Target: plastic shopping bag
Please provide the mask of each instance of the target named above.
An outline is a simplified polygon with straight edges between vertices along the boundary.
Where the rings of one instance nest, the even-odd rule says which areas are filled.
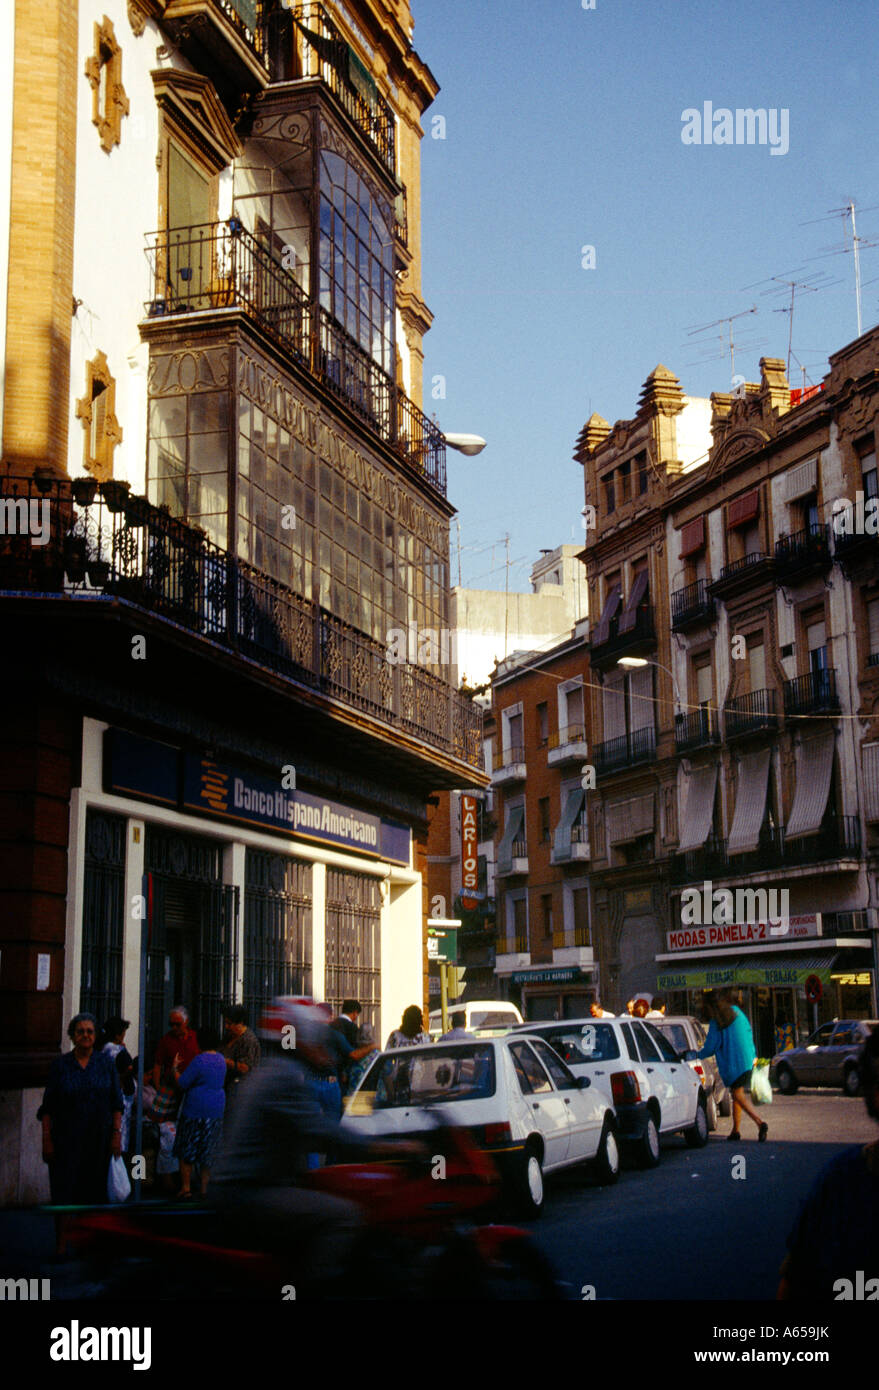
[[[770,1104],[772,1100],[772,1094],[769,1076],[769,1062],[757,1059],[753,1068],[750,1089],[751,1097],[755,1104]]]
[[[131,1192],[131,1185],[123,1159],[118,1156],[113,1156],[110,1161],[108,1174],[107,1193],[109,1203],[120,1203],[127,1200]]]

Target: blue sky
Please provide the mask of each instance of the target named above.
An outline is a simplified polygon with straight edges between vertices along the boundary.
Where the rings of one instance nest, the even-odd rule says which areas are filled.
[[[775,276],[798,280],[823,272],[840,283],[796,296],[792,348],[815,382],[827,371],[827,356],[857,336],[852,255],[821,257],[823,249],[848,245],[842,218],[803,226],[854,199],[859,237],[879,242],[877,158],[879,21],[872,0],[773,6],[758,0],[600,0],[588,11],[576,0],[412,0],[415,46],[443,88],[425,116],[422,161],[424,294],[436,320],[425,342],[425,407],[448,430],[482,433],[489,447],[473,461],[449,452],[449,493],[459,510],[464,584],[503,588],[504,533],[510,533],[511,588],[527,589],[530,566],[541,548],[581,538],[582,470],[571,461],[575,437],[593,409],[612,422],[634,415],[642,382],[659,361],[674,370],[690,395],[729,389],[731,372],[716,327],[696,341],[687,330],[758,305],[758,313],[736,321],[736,371],[758,380],[760,355],[787,357],[789,315],[772,311],[790,301],[749,287]],[[788,110],[790,149],[774,156],[767,145],[682,144],[682,112],[707,101],[718,107]],[[879,247],[861,246],[863,331],[879,322]],[[595,269],[582,268],[581,247],[595,246]],[[445,376],[446,399],[432,399],[432,380]],[[432,139],[434,116],[445,117],[445,139]],[[792,360],[792,385],[802,385],[802,373]]]

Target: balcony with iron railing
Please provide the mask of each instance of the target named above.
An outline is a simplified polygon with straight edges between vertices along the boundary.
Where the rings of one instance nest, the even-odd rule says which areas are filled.
[[[852,862],[860,858],[862,844],[860,822],[857,817],[828,816],[817,833],[787,839],[783,827],[763,826],[756,849],[737,853],[729,852],[727,841],[713,835],[708,838],[702,848],[687,851],[673,857],[671,881],[676,884],[741,877],[773,870],[807,866],[837,860]]]
[[[675,745],[677,753],[682,753],[713,745],[720,742],[720,731],[718,715],[715,709],[706,705],[688,714],[677,714],[675,718]]]
[[[710,622],[715,614],[715,601],[708,592],[708,580],[700,579],[671,594],[672,616],[672,628],[676,631],[682,631],[698,624]]]
[[[779,537],[775,545],[775,570],[777,578],[784,583],[803,579],[830,569],[832,563],[828,524],[814,523],[792,534]]]
[[[191,314],[207,311],[239,310],[278,345],[290,360],[329,390],[417,476],[445,498],[447,486],[445,440],[441,430],[412,402],[368,352],[363,349],[328,312],[313,302],[279,259],[234,216],[227,221],[151,233],[146,240],[152,278],[152,298],[144,305],[149,320],[186,316],[187,335],[195,329]]]
[[[569,761],[576,761],[585,757],[587,753],[586,731],[584,723],[576,723],[550,733],[547,742],[547,760],[549,767]]]
[[[527,844],[525,838],[519,838],[512,842],[510,859],[505,862],[499,859],[496,865],[496,878],[503,878],[519,876],[527,874],[529,870]]]
[[[757,551],[743,556],[723,566],[719,577],[708,584],[708,591],[711,596],[724,599],[747,590],[772,578],[774,573],[774,558],[761,551]]]
[[[784,682],[783,691],[785,716],[802,718],[811,715],[839,714],[841,708],[836,688],[836,671],[831,668],[819,668],[805,675]]]
[[[569,848],[567,853],[560,853],[554,840],[551,848],[550,859],[551,864],[564,864],[578,863],[591,858],[590,836],[588,821],[584,815],[571,828],[570,833]]]
[[[524,746],[518,745],[513,745],[502,749],[493,755],[493,763],[492,784],[495,786],[524,780],[526,776],[526,763]]]
[[[598,628],[593,629],[590,641],[590,658],[592,666],[598,670],[614,665],[621,655],[640,655],[654,648],[656,639],[653,608],[649,603],[643,603],[637,610],[634,621],[627,629],[620,631],[618,618],[612,621],[608,635],[603,641],[598,638]]]
[[[656,757],[656,737],[654,728],[645,728],[604,742],[596,746],[594,751],[596,771],[598,775],[616,771],[620,769],[655,761]]]
[[[209,541],[203,532],[130,492],[128,483],[111,480],[98,484],[94,478],[7,478],[2,485],[6,533],[0,537],[0,590],[16,595],[53,595],[81,605],[112,598],[128,604],[273,673],[341,703],[478,769],[482,760],[482,716],[478,706],[424,668],[388,662],[386,646]],[[46,544],[33,545],[27,527],[30,507],[48,502],[51,527]],[[9,517],[15,517],[15,535],[10,530]]]
[[[776,730],[778,726],[778,717],[776,713],[776,694],[774,690],[765,689],[735,697],[727,701],[724,708],[724,733],[727,741],[757,733]]]

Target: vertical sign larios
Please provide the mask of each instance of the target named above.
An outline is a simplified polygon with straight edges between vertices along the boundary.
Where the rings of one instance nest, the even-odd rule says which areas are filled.
[[[462,906],[469,910],[471,906],[476,907],[475,898],[478,891],[477,826],[477,798],[463,793],[460,799],[461,807],[461,849],[462,871]]]

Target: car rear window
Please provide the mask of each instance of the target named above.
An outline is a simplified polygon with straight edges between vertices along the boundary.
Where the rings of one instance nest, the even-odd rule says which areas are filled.
[[[684,1025],[669,1023],[654,1024],[658,1031],[668,1039],[672,1046],[678,1053],[688,1050],[690,1046]]]
[[[437,1044],[427,1050],[403,1049],[380,1057],[369,1070],[350,1107],[353,1114],[412,1105],[428,1105],[488,1098],[496,1092],[496,1077],[493,1047],[486,1045],[459,1046],[447,1049]]]
[[[511,1010],[472,1010],[470,1016],[469,1029],[486,1028],[504,1028],[519,1025],[518,1016]]]
[[[569,1065],[586,1062],[614,1060],[621,1055],[614,1028],[610,1025],[597,1022],[572,1025],[560,1025],[555,1028],[540,1028],[539,1036],[547,1041],[563,1062]]]

